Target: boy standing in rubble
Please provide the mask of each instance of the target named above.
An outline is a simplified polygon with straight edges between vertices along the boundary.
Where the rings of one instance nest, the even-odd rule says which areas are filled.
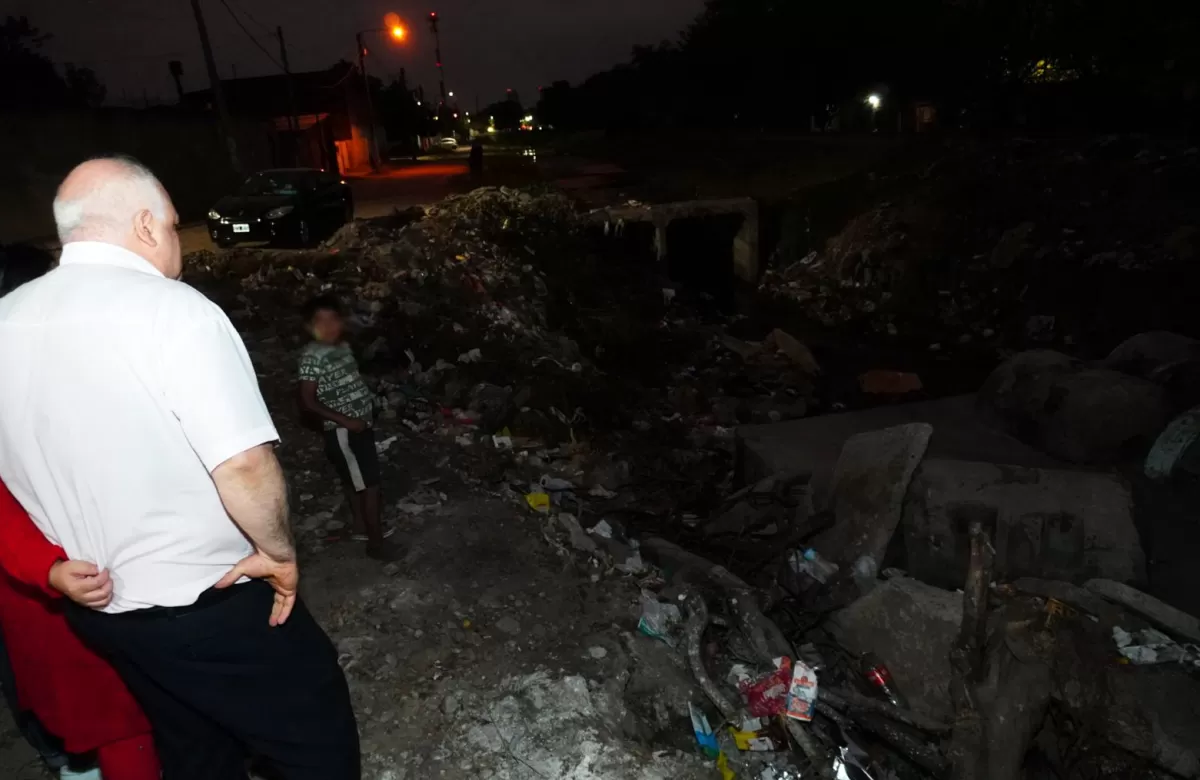
[[[399,551],[385,539],[381,516],[380,471],[372,423],[374,408],[373,395],[363,380],[350,347],[344,340],[344,323],[339,302],[331,296],[320,296],[307,303],[303,312],[305,324],[313,340],[302,350],[299,362],[299,391],[301,412],[322,421],[325,450],[343,484],[352,510],[356,533],[365,533],[367,556],[382,561],[393,561],[399,558]]]

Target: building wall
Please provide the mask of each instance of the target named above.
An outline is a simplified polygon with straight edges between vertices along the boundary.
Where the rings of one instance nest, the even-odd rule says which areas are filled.
[[[54,235],[51,206],[57,186],[68,171],[83,160],[96,155],[115,153],[130,154],[149,166],[166,185],[184,222],[202,218],[212,203],[240,182],[211,115],[159,110],[108,109],[96,111],[32,115],[8,115],[0,123],[0,242],[31,240]],[[270,166],[271,154],[267,131],[257,123],[241,123],[235,127],[240,157],[247,171]]]

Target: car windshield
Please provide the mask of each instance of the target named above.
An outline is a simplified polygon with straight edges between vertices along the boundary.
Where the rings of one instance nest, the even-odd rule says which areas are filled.
[[[307,172],[285,172],[273,171],[255,174],[246,180],[240,189],[239,194],[245,196],[260,196],[265,195],[286,196],[295,195],[304,185],[308,176]]]

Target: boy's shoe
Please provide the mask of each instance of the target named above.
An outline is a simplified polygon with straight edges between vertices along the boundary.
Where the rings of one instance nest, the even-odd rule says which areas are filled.
[[[364,533],[355,532],[351,534],[351,540],[357,542],[365,542],[369,541],[368,536]],[[393,527],[389,527],[384,530],[382,538],[387,539],[391,537],[395,534],[397,529]]]
[[[381,562],[388,563],[400,561],[404,556],[404,552],[396,545],[388,541],[383,541],[377,544],[368,542],[366,546],[366,553],[368,557]]]
[[[69,767],[63,767],[60,771],[59,776],[60,780],[102,780],[102,776],[98,768],[94,768],[82,771],[73,770]]]

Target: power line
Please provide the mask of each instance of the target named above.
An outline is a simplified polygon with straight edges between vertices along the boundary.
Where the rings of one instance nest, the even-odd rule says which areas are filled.
[[[272,28],[262,22],[245,8],[240,8],[241,11],[248,19],[264,29],[273,34]]]
[[[227,11],[235,23],[257,48],[274,64],[282,71],[286,71],[282,64],[269,52],[245,26],[226,0],[220,0],[221,4]]]

